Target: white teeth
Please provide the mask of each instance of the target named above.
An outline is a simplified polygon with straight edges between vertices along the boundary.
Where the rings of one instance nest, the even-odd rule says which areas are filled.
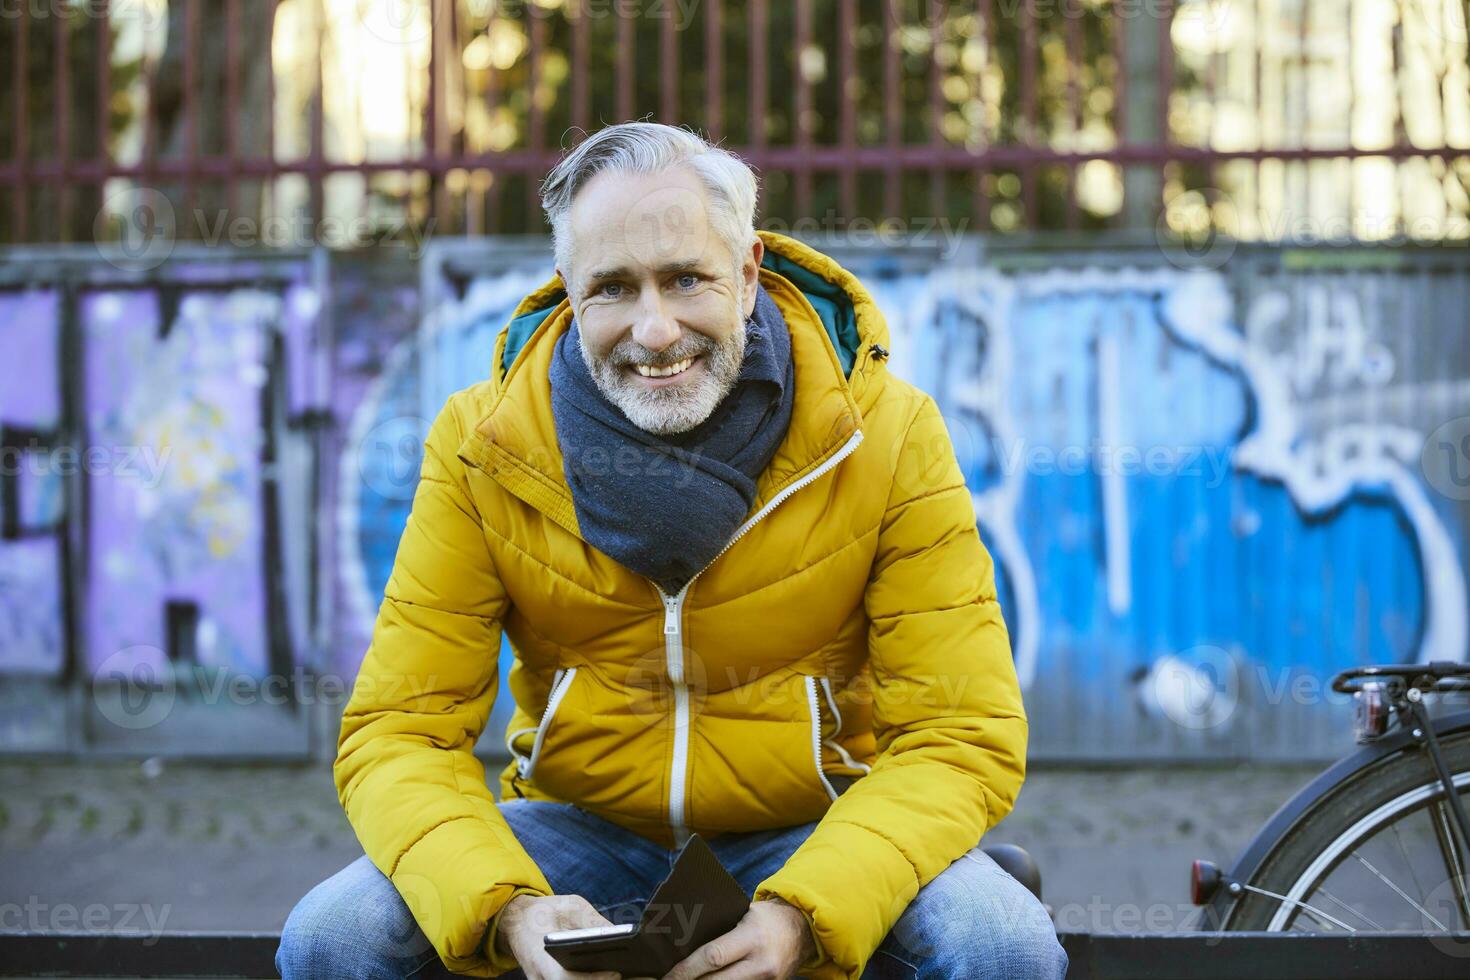
[[[690,367],[693,361],[692,357],[667,367],[651,367],[644,365],[635,365],[641,376],[654,378],[671,376],[682,372]]]

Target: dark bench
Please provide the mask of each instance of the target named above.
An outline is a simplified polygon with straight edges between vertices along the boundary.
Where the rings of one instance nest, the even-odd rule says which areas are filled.
[[[1470,933],[1444,938],[1438,946],[1425,935],[1401,934],[1371,936],[1246,933],[1108,934],[1064,933],[1061,938],[1071,960],[1069,980],[1316,980],[1446,980],[1470,976]],[[279,937],[274,934],[176,933],[159,936],[83,933],[0,933],[0,976],[275,978],[273,960]]]

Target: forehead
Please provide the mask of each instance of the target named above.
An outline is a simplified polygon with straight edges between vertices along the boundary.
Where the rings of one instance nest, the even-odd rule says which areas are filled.
[[[655,174],[604,171],[582,185],[569,212],[570,246],[580,274],[595,272],[594,267],[650,271],[681,264],[708,264],[718,260],[724,249],[710,229],[708,195],[697,175],[689,167],[677,167]]]

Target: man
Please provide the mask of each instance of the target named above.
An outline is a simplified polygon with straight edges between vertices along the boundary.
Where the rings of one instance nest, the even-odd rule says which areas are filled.
[[[453,395],[428,432],[420,484],[366,657],[343,719],[334,781],[366,855],[309,893],[289,917],[277,962],[284,976],[505,975],[568,977],[542,948],[545,932],[633,919],[691,832],[704,836],[754,900],[739,927],[693,952],[669,977],[1062,977],[1067,963],[1043,906],[976,846],[1012,806],[1024,778],[1027,727],[989,556],[978,538],[971,500],[934,401],[886,371],[888,329],[862,284],[831,260],[787,237],[755,232],[756,178],[741,160],[681,129],[636,122],[601,130],[568,153],[544,182],[543,199],[554,237],[557,276],[522,302],[496,342],[489,379]],[[502,630],[517,653],[509,681],[516,705],[497,805],[472,750],[491,710]]]

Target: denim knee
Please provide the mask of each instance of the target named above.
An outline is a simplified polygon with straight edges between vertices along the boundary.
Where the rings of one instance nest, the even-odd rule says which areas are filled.
[[[439,958],[390,881],[364,857],[316,886],[293,908],[286,921],[275,959],[276,969],[284,980],[336,976],[367,978],[400,978]]]
[[[1023,977],[1033,980],[1063,980],[1069,960],[1057,937],[1055,927],[1041,902],[978,848],[960,858],[919,892],[881,945],[865,976],[880,979],[924,980],[961,977],[976,980]]]

